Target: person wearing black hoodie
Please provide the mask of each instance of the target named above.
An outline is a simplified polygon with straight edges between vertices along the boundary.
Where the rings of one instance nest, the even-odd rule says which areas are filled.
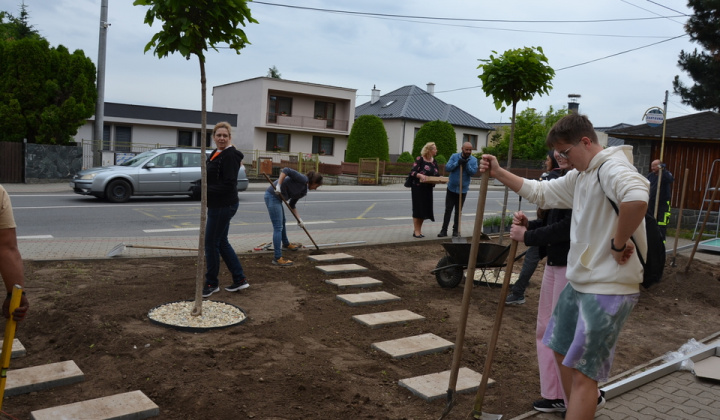
[[[221,256],[232,276],[233,284],[224,290],[234,292],[248,288],[249,284],[237,255],[228,240],[230,221],[237,211],[239,206],[237,188],[238,174],[244,155],[232,145],[231,130],[230,124],[226,122],[219,122],[213,129],[212,136],[217,148],[209,156],[207,162],[207,205],[208,209],[204,247],[207,267],[203,292],[203,297],[208,297],[220,290],[218,276]]]

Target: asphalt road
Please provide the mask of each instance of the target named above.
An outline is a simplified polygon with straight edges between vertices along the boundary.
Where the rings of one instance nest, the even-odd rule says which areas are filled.
[[[199,231],[200,203],[185,197],[141,197],[122,204],[113,204],[91,197],[81,196],[55,187],[56,192],[10,192],[20,238],[144,237],[186,235]],[[356,229],[403,225],[412,226],[410,191],[402,186],[324,186],[310,193],[296,205],[307,228],[314,230],[349,228]],[[264,184],[252,184],[247,191],[239,193],[240,208],[231,225],[231,233],[259,233],[271,230],[264,202]],[[472,232],[478,197],[478,186],[473,186],[464,206],[462,231],[468,234]],[[486,202],[485,217],[501,213],[504,194],[503,188],[490,188]],[[441,223],[444,210],[445,186],[438,186],[434,193],[435,224]],[[510,191],[508,211],[518,210],[518,196]],[[522,209],[534,218],[535,205],[522,202]],[[289,227],[293,221],[291,214],[286,212]]]

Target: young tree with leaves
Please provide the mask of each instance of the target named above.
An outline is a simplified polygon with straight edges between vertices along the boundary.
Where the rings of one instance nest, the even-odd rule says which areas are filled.
[[[482,88],[487,96],[492,96],[496,108],[503,113],[508,105],[512,106],[511,128],[507,164],[507,169],[511,169],[515,125],[516,109],[518,101],[529,101],[536,95],[548,94],[552,87],[552,80],[555,74],[554,70],[547,64],[548,60],[541,47],[526,47],[504,51],[503,55],[495,56],[498,52],[493,51],[489,58],[480,60],[482,64],[477,67],[483,71],[478,77],[482,82]],[[506,186],[503,207],[501,232],[503,231],[508,198],[508,190]]]
[[[679,76],[675,76],[673,83],[674,93],[680,95],[683,103],[689,105],[698,110],[720,111],[720,57],[720,1],[714,0],[689,0],[688,5],[696,11],[689,19],[686,25],[686,30],[692,40],[701,45],[708,52],[702,51],[699,54],[697,48],[692,52],[681,51],[677,65],[686,72],[696,82],[691,86],[687,86],[680,81]]]
[[[154,47],[154,54],[161,58],[177,52],[188,60],[193,55],[197,56],[200,67],[201,95],[201,138],[206,139],[207,122],[205,55],[209,48],[217,51],[217,44],[226,44],[238,54],[249,42],[242,28],[248,23],[258,23],[252,16],[246,0],[135,0],[133,5],[149,6],[144,21],[150,26],[157,20],[163,23],[161,30],[155,34],[145,48],[145,53]],[[202,179],[202,197],[198,259],[196,275],[196,289],[193,315],[202,315],[202,291],[204,280],[205,259],[204,255],[205,229],[207,214],[207,187],[205,159],[201,159],[201,167]],[[201,141],[202,156],[206,156],[206,141]]]
[[[276,79],[281,79],[281,74],[275,65],[274,65],[268,69],[267,77],[273,78]]]

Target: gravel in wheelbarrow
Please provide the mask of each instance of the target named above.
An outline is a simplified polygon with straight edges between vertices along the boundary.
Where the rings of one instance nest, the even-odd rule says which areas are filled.
[[[435,274],[438,284],[444,288],[455,288],[462,280],[464,271],[468,266],[472,243],[441,243],[445,249],[446,255],[440,259],[435,269],[430,272]],[[493,243],[478,243],[478,251],[476,259],[476,268],[483,270],[490,268],[495,268],[504,267],[506,262],[510,247]]]

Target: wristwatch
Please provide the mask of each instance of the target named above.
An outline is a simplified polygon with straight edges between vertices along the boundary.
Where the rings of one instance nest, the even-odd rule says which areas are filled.
[[[626,243],[624,244],[622,248],[616,248],[614,244],[614,238],[611,238],[611,250],[615,251],[616,252],[621,252],[625,250],[627,245]]]

